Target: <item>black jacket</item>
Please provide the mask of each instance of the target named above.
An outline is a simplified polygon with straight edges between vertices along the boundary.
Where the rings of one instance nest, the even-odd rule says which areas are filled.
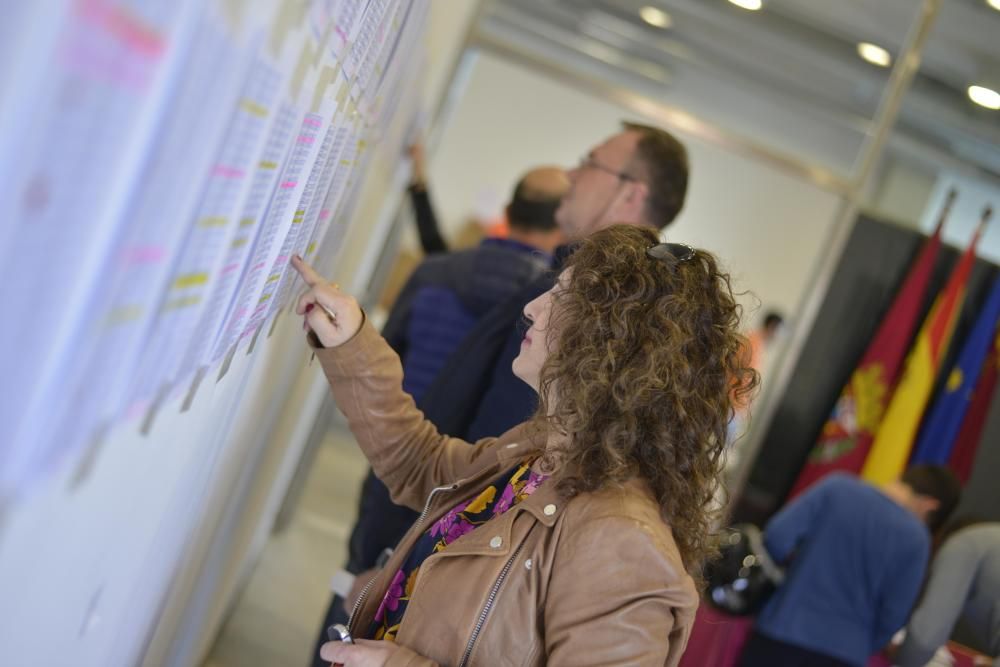
[[[431,256],[416,269],[401,293],[381,333],[405,362],[413,351],[407,333],[413,314],[413,301],[422,288],[433,286],[454,289],[464,307],[479,318],[471,330],[463,331],[461,340],[443,365],[434,367],[435,377],[425,393],[417,398],[418,407],[431,406],[435,412],[426,414],[441,432],[466,438],[467,427],[473,424],[486,435],[498,435],[524,420],[535,409],[534,391],[511,374],[510,365],[520,349],[523,330],[518,334],[523,306],[550,287],[554,279],[553,271],[545,270],[541,259],[511,248],[511,241],[486,241],[475,249]],[[387,488],[369,471],[359,500],[358,517],[350,538],[347,570],[356,573],[374,567],[381,552],[394,546],[416,518],[415,512],[392,503]],[[415,208],[428,201],[426,192],[410,190]],[[492,400],[499,403],[497,412],[487,408]]]
[[[537,404],[535,391],[512,374],[511,365],[519,352],[526,326],[523,314],[524,306],[554,286],[559,271],[573,250],[568,244],[557,249],[553,263],[554,269],[540,276],[481,319],[451,356],[421,400],[418,405],[441,432],[470,441],[489,436],[498,436],[531,416]]]

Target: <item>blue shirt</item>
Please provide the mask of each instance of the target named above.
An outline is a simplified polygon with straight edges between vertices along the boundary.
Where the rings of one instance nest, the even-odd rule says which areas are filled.
[[[760,612],[755,629],[768,637],[863,667],[871,655],[881,649],[906,622],[921,586],[929,555],[930,537],[927,529],[915,515],[869,484],[849,475],[833,473],[774,516],[765,529],[765,545],[775,561],[787,563],[786,580]]]

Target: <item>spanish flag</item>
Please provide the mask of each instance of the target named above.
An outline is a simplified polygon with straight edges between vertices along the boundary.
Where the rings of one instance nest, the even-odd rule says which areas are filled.
[[[845,471],[857,474],[861,470],[881,421],[891,390],[898,378],[908,343],[918,323],[920,311],[941,245],[941,231],[956,194],[951,190],[941,212],[937,228],[926,241],[863,356],[841,393],[789,496],[793,498],[830,472]]]
[[[942,361],[947,351],[964,299],[968,280],[976,257],[975,250],[987,215],[976,231],[971,242],[954,269],[943,291],[937,298],[919,333],[908,357],[903,376],[892,397],[862,470],[862,477],[874,483],[887,483],[899,477],[906,466],[917,431]]]
[[[1000,277],[993,282],[989,295],[981,309],[976,322],[964,343],[956,363],[948,375],[947,381],[925,420],[913,452],[912,462],[943,465],[949,462],[952,449],[972,401],[984,363],[995,343],[998,321],[1000,317]],[[995,359],[990,365],[995,366]]]

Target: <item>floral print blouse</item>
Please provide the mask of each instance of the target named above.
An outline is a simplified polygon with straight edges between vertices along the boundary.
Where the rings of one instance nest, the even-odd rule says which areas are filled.
[[[394,578],[376,614],[368,636],[376,640],[394,641],[403,619],[410,596],[415,586],[422,563],[430,556],[445,549],[451,543],[509,509],[532,494],[548,477],[531,471],[532,461],[527,461],[489,485],[475,498],[457,505],[421,535]]]

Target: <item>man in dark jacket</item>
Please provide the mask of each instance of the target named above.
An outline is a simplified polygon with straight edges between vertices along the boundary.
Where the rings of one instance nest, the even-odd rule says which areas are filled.
[[[564,238],[555,221],[555,212],[569,185],[564,169],[541,166],[526,173],[517,184],[506,210],[509,228],[507,239],[487,238],[474,248],[455,252],[438,252],[426,258],[413,272],[397,298],[382,333],[401,359],[404,371],[403,388],[419,401],[447,360],[481,318],[550,269],[553,251]],[[385,487],[369,469],[359,500],[359,516],[350,536],[347,572],[356,575],[374,567],[384,549],[393,547],[417,517],[414,511],[393,504]],[[437,223],[420,167],[410,193],[422,237],[427,230],[437,230]],[[334,596],[317,643],[327,642],[326,628],[333,623],[345,622],[347,615],[342,598]]]

